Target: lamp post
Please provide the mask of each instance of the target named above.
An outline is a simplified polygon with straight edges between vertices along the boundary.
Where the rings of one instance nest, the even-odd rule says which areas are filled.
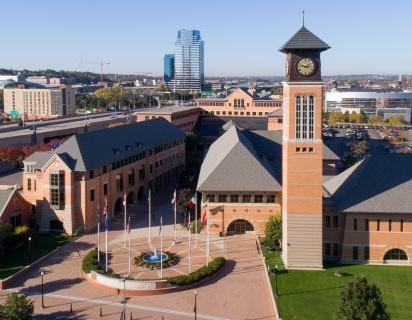
[[[275,265],[275,271],[274,269],[275,273],[275,295],[277,298],[278,294],[278,267],[279,266]]]
[[[44,301],[44,273],[45,272],[41,271],[41,300],[42,308],[45,308]]]
[[[29,260],[31,263],[31,241],[32,239],[29,235],[28,240],[28,246]]]
[[[197,320],[197,292],[195,289],[194,294],[194,319]]]

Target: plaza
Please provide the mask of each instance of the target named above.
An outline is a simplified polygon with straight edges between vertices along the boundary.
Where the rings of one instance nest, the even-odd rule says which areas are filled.
[[[194,290],[197,290],[197,319],[276,319],[271,294],[271,289],[266,279],[264,261],[256,245],[256,236],[247,234],[221,238],[211,235],[211,256],[225,256],[227,261],[221,274],[196,289],[161,295],[127,297],[126,310],[127,320],[133,312],[133,319],[163,319],[186,319],[194,318]],[[93,319],[100,318],[100,310],[102,310],[102,319],[118,319],[123,309],[123,295],[111,294],[88,283],[81,274],[81,265],[83,257],[96,246],[97,236],[96,232],[92,232],[63,247],[19,279],[12,288],[2,292],[0,299],[2,301],[11,290],[27,294],[35,303],[35,311],[39,319]],[[163,227],[165,248],[168,248],[174,235],[172,206],[170,202],[172,190],[156,196],[153,210],[155,217],[151,232],[153,236],[152,243],[158,246],[159,220],[162,214],[164,223]],[[123,275],[127,273],[127,251],[124,246],[123,229],[123,220],[120,215],[111,221],[108,236],[109,252],[113,257],[109,262],[109,267]],[[145,204],[127,207],[132,219],[132,244],[135,254],[147,246],[148,216]],[[186,272],[187,264],[185,249],[178,247],[186,242],[188,231],[179,226],[176,237],[183,243],[169,247],[183,256],[180,266],[165,271],[165,275]],[[206,238],[204,232],[199,236],[197,248],[194,248],[196,235],[192,234],[193,254],[191,267],[195,270],[206,263],[205,250]],[[157,277],[159,271],[150,272],[144,276],[133,266],[133,277]],[[44,296],[45,308],[41,309],[41,272],[44,272]],[[101,249],[104,245],[104,238],[101,233]]]

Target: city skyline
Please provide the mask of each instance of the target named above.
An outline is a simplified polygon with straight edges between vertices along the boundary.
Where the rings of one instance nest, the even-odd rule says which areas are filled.
[[[7,68],[36,70],[49,68],[59,70],[79,70],[99,72],[98,65],[88,63],[102,60],[112,62],[105,67],[104,73],[140,74],[149,72],[161,77],[163,69],[163,54],[169,52],[178,29],[199,29],[206,44],[205,52],[205,76],[282,76],[284,72],[284,59],[278,49],[302,24],[302,10],[306,11],[306,26],[321,37],[329,40],[328,44],[335,50],[325,54],[325,75],[344,74],[412,74],[412,68],[408,64],[411,44],[404,40],[408,24],[408,14],[412,5],[406,1],[399,1],[397,6],[382,2],[376,7],[372,1],[336,3],[331,4],[327,7],[320,1],[304,2],[272,3],[265,0],[254,2],[253,7],[246,1],[236,1],[200,3],[192,7],[188,0],[172,2],[160,1],[145,3],[136,3],[121,0],[116,6],[109,6],[109,2],[87,2],[74,1],[63,11],[60,4],[49,1],[34,3],[26,2],[2,4],[4,16],[0,24],[3,30],[13,27],[13,32],[3,32],[3,43],[10,49],[0,51],[0,68]],[[169,23],[159,23],[160,19]]]

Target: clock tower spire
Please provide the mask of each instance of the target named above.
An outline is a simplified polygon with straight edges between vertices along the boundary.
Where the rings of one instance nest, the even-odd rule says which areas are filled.
[[[282,248],[283,260],[287,268],[302,269],[319,269],[323,267],[322,222],[323,218],[322,205],[322,174],[323,144],[321,135],[323,94],[323,83],[321,77],[321,68],[320,53],[330,48],[327,44],[312,33],[303,25],[299,31],[281,47],[280,51],[287,55],[286,68],[286,80],[283,84],[283,113],[282,200],[283,235]]]

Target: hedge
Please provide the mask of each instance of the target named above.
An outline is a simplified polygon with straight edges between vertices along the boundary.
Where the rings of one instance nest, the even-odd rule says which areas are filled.
[[[89,272],[94,271],[98,272],[101,271],[101,268],[98,263],[98,254],[97,249],[93,249],[83,258],[82,265],[82,270],[86,273],[91,273]]]
[[[204,266],[197,270],[193,272],[186,275],[181,275],[169,278],[168,277],[168,282],[180,286],[192,284],[212,275],[221,269],[224,265],[226,261],[224,257],[217,257],[208,263],[210,264]]]

